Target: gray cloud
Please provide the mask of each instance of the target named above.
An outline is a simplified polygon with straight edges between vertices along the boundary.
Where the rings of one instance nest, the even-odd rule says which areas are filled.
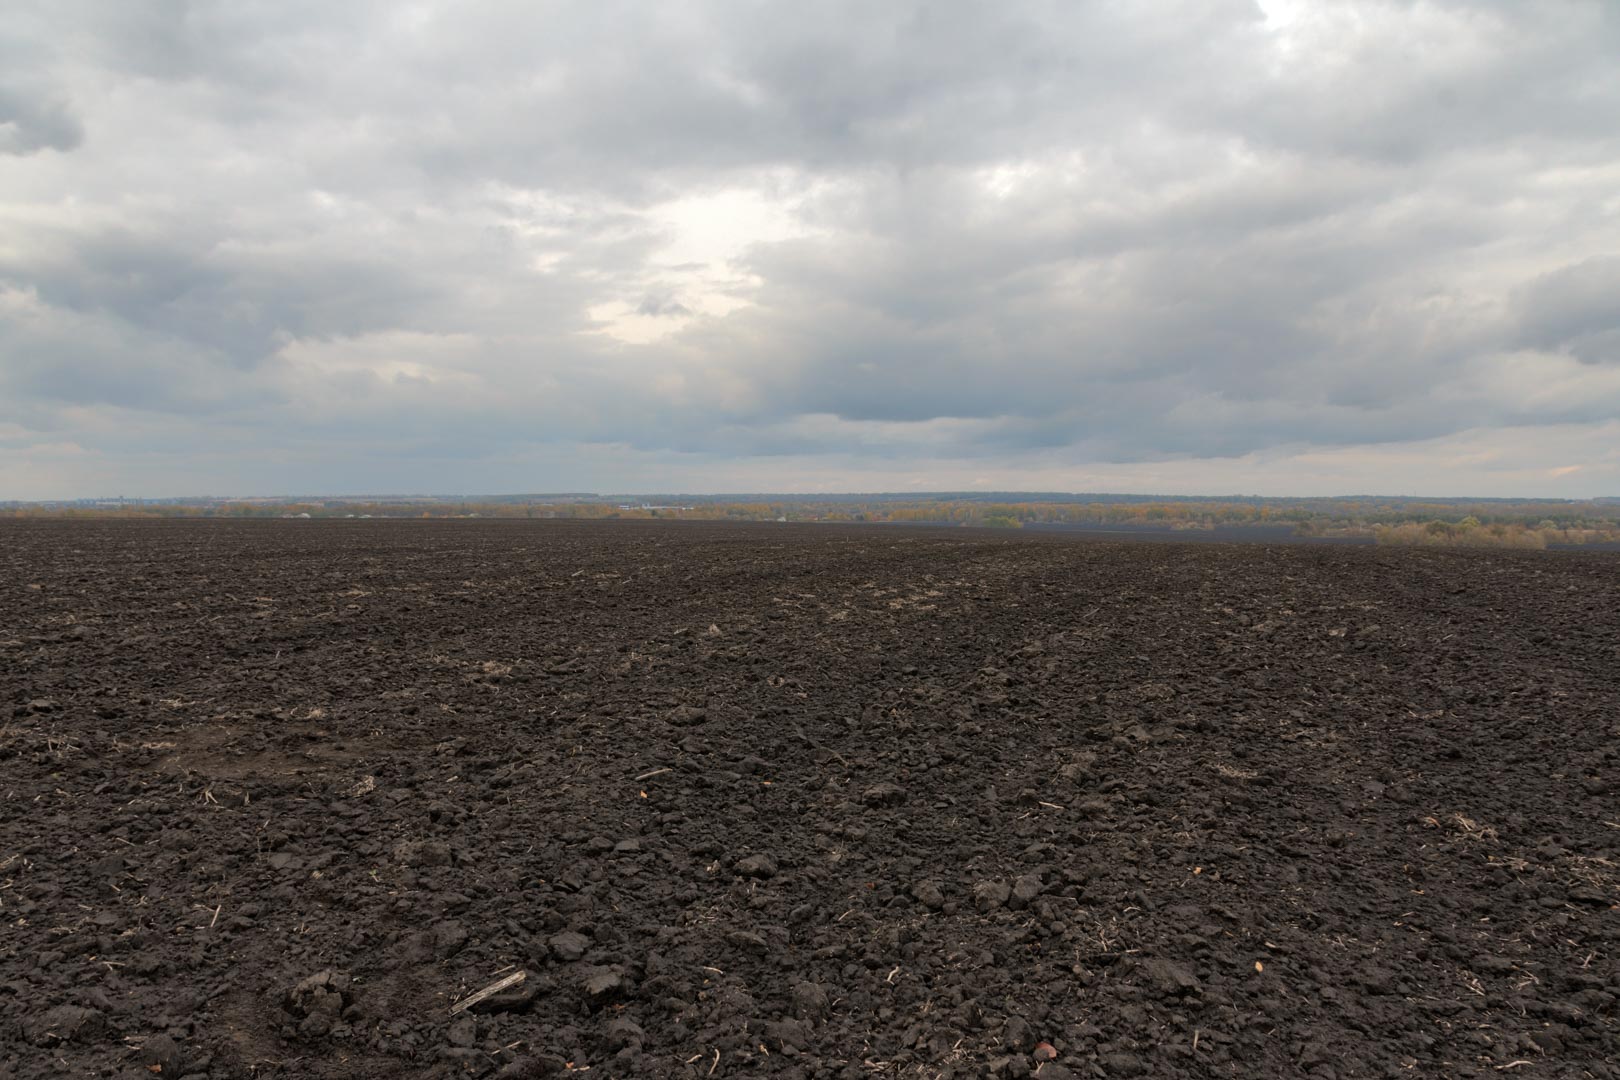
[[[1299,491],[1337,482],[1287,462],[1541,429],[1563,457],[1545,479],[1563,492],[1620,490],[1605,423],[1620,415],[1620,225],[1613,194],[1620,179],[1620,14],[1607,2],[1200,2],[1165,5],[1018,4],[243,4],[225,0],[118,6],[37,0],[22,4],[0,55],[0,237],[0,462],[34,444],[77,448],[57,481],[32,458],[29,493],[88,483],[114,459],[147,461],[156,485],[198,478],[175,460],[232,445],[254,464],[223,465],[212,490],[265,484],[274,460],[347,462],[325,476],[388,477],[389,461],[463,463],[462,488],[583,486],[567,469],[627,489],[685,475],[676,486],[731,488],[773,466],[889,478],[888,469],[1053,470],[1172,461],[1252,490],[1260,467]],[[1391,482],[1497,483],[1473,458],[1417,449]],[[389,488],[416,487],[404,463]]]
[[[1560,268],[1528,282],[1518,296],[1521,325],[1521,343],[1527,347],[1566,351],[1589,363],[1620,364],[1620,256],[1600,256]]]
[[[49,64],[55,52],[50,25],[44,11],[7,14],[8,35],[0,38],[0,155],[28,155],[47,150],[67,152],[78,147],[84,136],[83,125],[66,99],[65,88],[50,77]]]
[[[63,103],[35,98],[25,90],[0,86],[0,154],[23,155],[43,150],[72,151],[83,139],[83,128]]]
[[[672,296],[649,294],[642,298],[636,309],[636,313],[643,316],[664,317],[691,316],[694,312]]]

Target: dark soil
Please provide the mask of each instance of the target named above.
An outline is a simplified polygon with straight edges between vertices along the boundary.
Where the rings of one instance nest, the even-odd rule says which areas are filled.
[[[1209,528],[1179,529],[1168,526],[1106,526],[1065,523],[1024,523],[1020,529],[1031,531],[1081,534],[1089,538],[1119,541],[1152,541],[1182,543],[1244,543],[1372,546],[1377,542],[1373,536],[1318,536],[1298,533],[1292,525],[1266,525],[1220,526]]]
[[[1610,555],[1415,552],[1346,547],[1132,544],[940,530],[637,524],[307,522],[7,523],[0,532],[0,1076],[255,1077],[606,1076],[1619,1077],[1620,1067],[1620,558]],[[521,971],[524,980],[454,1016],[457,999]]]

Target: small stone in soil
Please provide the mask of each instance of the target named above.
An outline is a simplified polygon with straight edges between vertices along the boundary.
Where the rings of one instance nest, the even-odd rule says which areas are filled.
[[[778,866],[775,860],[769,855],[761,853],[748,856],[739,860],[735,865],[736,872],[743,876],[766,879],[774,877],[778,871]]]
[[[640,1046],[645,1039],[645,1031],[638,1025],[623,1016],[609,1023],[604,1034],[609,1048],[616,1051],[633,1046]]]
[[[880,807],[898,805],[906,801],[907,794],[905,789],[896,784],[889,782],[882,782],[867,789],[861,794],[860,801],[864,804],[871,807]]]
[[[176,1040],[166,1034],[160,1034],[147,1040],[141,1048],[140,1061],[149,1068],[156,1066],[159,1072],[165,1075],[181,1075],[181,1049]]]
[[[1151,986],[1160,994],[1166,996],[1183,993],[1195,992],[1199,987],[1199,981],[1187,968],[1173,961],[1163,958],[1151,958],[1141,964],[1141,971]]]
[[[829,1006],[829,996],[826,990],[816,984],[802,980],[793,987],[792,996],[795,1014],[800,1018],[813,1020],[825,1015]]]
[[[597,969],[586,975],[582,983],[582,987],[588,999],[596,1003],[604,1003],[617,997],[625,990],[626,984],[622,975],[611,969]]]
[[[706,710],[694,706],[682,705],[671,710],[665,714],[665,718],[669,723],[679,726],[689,726],[702,723],[707,717]]]
[[[394,853],[396,859],[408,867],[442,866],[451,863],[451,853],[449,845],[442,841],[404,841],[396,847]]]
[[[553,954],[560,960],[570,962],[579,960],[589,948],[590,940],[576,931],[563,931],[550,937],[547,942]]]
[[[930,881],[924,881],[913,885],[910,891],[913,898],[929,909],[936,911],[944,906],[945,900],[942,890],[937,883]]]
[[[1005,881],[999,880],[979,882],[974,888],[975,903],[981,913],[988,913],[1006,904],[1011,894],[1011,888]]]
[[[1029,903],[1041,895],[1045,887],[1042,878],[1039,874],[1020,875],[1015,881],[1011,891],[1010,906],[1015,909],[1021,909],[1027,907]]]

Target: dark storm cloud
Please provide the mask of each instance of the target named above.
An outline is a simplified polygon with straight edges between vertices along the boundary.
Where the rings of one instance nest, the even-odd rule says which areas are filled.
[[[121,5],[42,1],[17,5],[0,62],[0,356],[0,421],[96,452],[150,440],[159,415],[168,452],[221,440],[345,456],[410,430],[410,444],[448,460],[554,442],[702,456],[710,466],[791,456],[879,462],[1161,461],[1399,443],[1507,427],[1593,425],[1619,415],[1620,135],[1620,13],[1609,3],[1189,2],[1182,4],[277,4],[191,1]]]

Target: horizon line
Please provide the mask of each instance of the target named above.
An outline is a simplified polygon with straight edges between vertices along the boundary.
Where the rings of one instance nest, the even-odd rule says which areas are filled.
[[[596,492],[587,491],[447,493],[415,492],[369,493],[197,494],[154,496],[116,494],[19,499],[0,498],[0,506],[36,506],[60,503],[132,502],[150,506],[193,502],[251,502],[284,503],[318,500],[348,502],[381,502],[391,500],[454,501],[591,499],[595,500],[673,498],[725,501],[772,499],[937,499],[971,497],[1016,497],[1028,499],[1045,497],[1157,499],[1181,501],[1202,500],[1338,501],[1351,500],[1422,500],[1499,502],[1588,503],[1620,500],[1620,494],[1586,496],[1487,495],[1355,492],[1329,495],[1267,495],[1239,492],[1208,492],[1196,494],[1175,494],[1158,492],[989,489],[940,489],[924,491],[752,491],[712,492],[670,491]]]

